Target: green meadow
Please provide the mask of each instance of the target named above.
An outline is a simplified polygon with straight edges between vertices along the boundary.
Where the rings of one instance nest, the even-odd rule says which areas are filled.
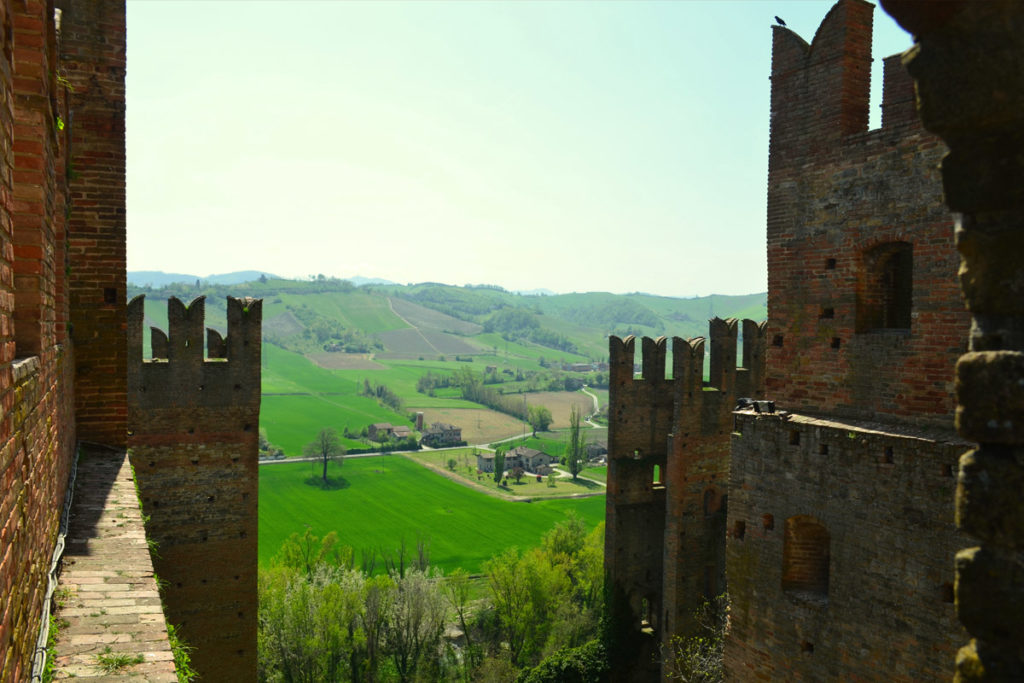
[[[278,463],[259,466],[259,560],[265,566],[292,532],[302,533],[307,525],[319,537],[335,530],[341,543],[361,552],[371,549],[378,553],[395,549],[402,539],[414,554],[418,538],[428,541],[432,563],[447,572],[459,568],[478,573],[482,562],[511,546],[523,548],[536,546],[544,533],[573,510],[591,527],[605,519],[605,496],[526,503],[506,501],[478,492],[449,480],[404,457],[391,455],[346,459],[340,468],[330,466],[333,488],[323,489],[317,484],[311,463]]]

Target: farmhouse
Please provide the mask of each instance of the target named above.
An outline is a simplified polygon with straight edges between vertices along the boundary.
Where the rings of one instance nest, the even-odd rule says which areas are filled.
[[[450,424],[434,422],[427,430],[421,439],[421,444],[434,448],[464,445],[461,433],[461,428]]]
[[[515,467],[520,467],[529,472],[539,474],[547,474],[550,470],[551,463],[555,461],[554,457],[539,450],[522,446],[505,453],[505,469],[511,469]],[[495,453],[489,452],[477,454],[477,469],[482,472],[494,472]]]
[[[379,439],[389,437],[393,434],[393,426],[389,423],[373,423],[367,429],[367,434],[370,439],[378,440]]]
[[[494,465],[495,453],[491,452],[477,453],[477,469],[481,472],[494,472]]]
[[[555,459],[550,455],[536,449],[528,448],[524,446],[520,446],[506,453],[505,463],[507,468],[520,467],[529,472],[536,472],[541,467],[550,465]]]

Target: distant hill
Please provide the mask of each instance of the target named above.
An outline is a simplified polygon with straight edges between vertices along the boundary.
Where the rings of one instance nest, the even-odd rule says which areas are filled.
[[[256,281],[262,276],[277,279],[278,276],[266,272],[249,270],[222,274],[216,274],[205,276],[177,273],[166,273],[162,271],[128,271],[127,280],[129,284],[138,287],[151,287],[158,288],[179,283],[194,284],[197,279],[204,283],[230,285]]]
[[[460,287],[435,283],[408,285],[369,283],[365,278],[308,280],[258,279],[259,272],[247,271],[250,281],[239,284],[224,284],[190,276],[177,276],[180,282],[143,291],[129,287],[129,296],[144,292],[153,304],[172,295],[186,301],[205,294],[208,325],[222,327],[226,295],[262,297],[265,341],[302,355],[329,353],[340,363],[345,354],[373,354],[378,359],[417,360],[496,355],[575,362],[604,360],[608,354],[608,335],[706,337],[709,317],[765,319],[767,293],[734,296],[716,295],[685,299],[637,293],[617,294],[598,292],[525,296],[493,286]],[[166,314],[159,305],[146,309],[157,326]],[[356,280],[367,283],[356,287]]]

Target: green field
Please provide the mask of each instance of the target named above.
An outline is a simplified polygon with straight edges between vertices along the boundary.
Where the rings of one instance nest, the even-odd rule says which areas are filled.
[[[329,471],[339,486],[329,491],[307,483],[313,472],[310,462],[260,465],[259,546],[260,563],[265,565],[291,533],[304,531],[307,524],[318,537],[335,530],[341,542],[357,550],[395,548],[403,537],[414,552],[418,536],[429,541],[432,563],[447,572],[459,567],[478,573],[481,562],[511,546],[530,547],[538,544],[542,535],[573,509],[591,527],[605,518],[605,496],[524,503],[502,500],[459,485],[403,457],[394,455],[346,459],[342,468]]]

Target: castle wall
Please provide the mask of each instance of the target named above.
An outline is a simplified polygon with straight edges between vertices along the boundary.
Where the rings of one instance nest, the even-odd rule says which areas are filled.
[[[695,631],[694,614],[705,597],[713,597],[724,590],[726,497],[729,437],[737,395],[760,396],[763,388],[764,326],[744,320],[743,367],[737,368],[738,321],[715,319],[709,325],[711,354],[709,382],[703,379],[705,340],[673,338],[671,377],[666,377],[667,339],[642,339],[642,378],[634,379],[635,339],[610,338],[609,455],[606,522],[605,567],[619,653],[612,659],[615,680],[656,680],[659,674],[655,656],[659,644],[668,644],[673,635],[685,635]]]
[[[768,396],[790,410],[869,419],[881,416],[950,426],[953,405],[951,369],[966,343],[968,317],[962,305],[956,279],[958,260],[953,243],[953,220],[944,205],[938,163],[946,149],[938,138],[924,130],[912,112],[913,86],[898,58],[886,59],[882,129],[867,131],[867,119],[872,5],[861,0],[842,0],[831,10],[809,46],[787,28],[773,26],[772,111],[768,201],[769,339],[767,381]],[[903,243],[910,246],[894,261],[886,250]],[[907,281],[899,282],[901,268]]]
[[[261,344],[261,301],[228,298],[228,330],[223,342],[224,358],[208,358],[204,351],[204,298],[195,299],[188,307],[173,297],[168,302],[169,327],[165,351],[154,349],[154,359],[143,361],[143,297],[136,297],[128,306],[129,443],[144,512],[148,515],[147,536],[157,543],[154,568],[166,584],[163,593],[168,621],[180,628],[183,639],[196,649],[192,653],[193,668],[209,680],[256,680],[258,436]]]
[[[57,84],[57,44],[52,1],[0,2],[0,26],[4,27],[0,60],[0,596],[0,682],[28,680],[47,586],[47,577],[76,440],[74,425],[74,355],[66,337],[67,303],[65,269],[65,163],[68,138],[57,122],[69,119],[66,94]]]
[[[966,342],[970,323],[956,287],[957,258],[951,217],[944,205],[938,165],[946,147],[922,128],[912,110],[913,86],[898,57],[885,60],[882,129],[866,130],[872,5],[861,0],[838,0],[809,45],[783,26],[773,27],[772,112],[767,231],[769,276],[766,397],[775,402],[776,414],[736,413],[729,492],[727,569],[731,606],[724,664],[728,677],[791,680],[881,679],[911,681],[943,678],[962,634],[953,609],[952,555],[963,540],[954,525],[952,504],[957,457],[966,445],[953,434],[953,367]]]
[[[70,153],[72,160],[69,176],[70,206],[67,247],[71,268],[69,283],[70,320],[76,352],[76,416],[80,439],[113,446],[126,445],[126,362],[125,329],[126,279],[125,144],[124,132],[126,49],[126,18],[124,0],[61,0],[62,18],[60,49],[62,70],[70,84],[71,132]]]
[[[952,498],[956,483],[957,460],[966,445],[946,430],[927,431],[908,427],[896,431],[884,424],[788,415],[760,415],[747,411],[737,413],[731,460],[728,553],[731,630],[724,649],[727,680],[849,680],[853,671],[862,680],[916,681],[945,679],[963,635],[953,605],[953,555],[965,538],[955,530]],[[787,520],[807,519],[824,527],[828,540],[817,555],[821,562],[815,566],[812,552],[804,567],[818,568],[825,581],[800,580],[799,538],[791,534],[787,553]]]

